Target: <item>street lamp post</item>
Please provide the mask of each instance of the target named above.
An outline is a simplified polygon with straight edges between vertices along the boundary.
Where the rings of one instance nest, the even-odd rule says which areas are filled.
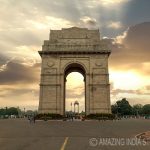
[[[25,107],[24,109],[24,119],[25,117]]]
[[[71,103],[71,113],[72,111],[72,101]]]
[[[120,107],[118,105],[117,108],[117,118],[119,113],[118,111]]]
[[[137,119],[138,117],[139,113],[138,115],[138,110],[136,110]]]

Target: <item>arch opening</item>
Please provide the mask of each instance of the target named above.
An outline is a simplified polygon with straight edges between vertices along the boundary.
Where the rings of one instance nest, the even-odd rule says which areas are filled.
[[[80,114],[84,115],[86,111],[86,103],[85,88],[86,82],[85,69],[79,64],[72,64],[67,67],[66,68],[64,76],[65,85],[64,92],[64,110],[65,114],[69,114],[70,113],[78,115]]]

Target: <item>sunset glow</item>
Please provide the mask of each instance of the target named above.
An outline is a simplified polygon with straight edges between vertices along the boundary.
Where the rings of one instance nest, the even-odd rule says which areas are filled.
[[[39,88],[41,69],[41,58],[38,52],[42,49],[43,41],[49,39],[49,34],[50,30],[59,30],[62,28],[68,28],[73,26],[92,29],[99,29],[101,40],[104,36],[110,47],[112,52],[109,58],[109,70],[111,94],[111,102],[113,103],[125,96],[131,104],[146,104],[150,103],[150,43],[149,41],[150,37],[150,22],[149,17],[150,11],[149,7],[150,5],[150,1],[146,0],[89,0],[83,1],[61,0],[44,0],[40,1],[28,0],[24,1],[16,0],[1,0],[0,18],[0,107],[11,106],[17,106],[23,109],[24,107],[28,109],[37,109],[39,101]],[[67,80],[67,92],[66,99],[67,109],[70,110],[70,103],[77,99],[81,105],[81,109],[84,109],[85,100],[84,95],[84,83],[82,75],[75,72],[68,75]]]
[[[79,73],[77,72],[73,72],[71,73],[67,76],[66,89],[66,102],[65,100],[66,105],[66,109],[67,111],[71,111],[71,102],[72,104],[72,112],[73,110],[73,105],[75,101],[78,101],[79,103],[79,111],[82,112],[80,111],[85,111],[85,102],[84,89],[85,91],[84,86],[84,79],[82,75]]]
[[[111,72],[110,73],[110,79],[113,83],[114,88],[117,89],[122,89],[129,90],[136,89],[134,90],[141,88],[139,87],[143,86],[142,77],[141,77],[137,74],[133,72],[124,71],[123,73],[123,71],[117,72],[118,71],[114,72],[113,71]]]
[[[105,5],[119,4],[130,1],[128,0],[100,0],[100,2],[101,2]]]

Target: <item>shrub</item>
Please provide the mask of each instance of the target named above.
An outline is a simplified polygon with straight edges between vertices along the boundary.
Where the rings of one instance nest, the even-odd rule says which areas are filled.
[[[90,119],[101,120],[111,120],[115,119],[115,115],[113,114],[99,113],[95,113],[97,114],[90,114],[86,116],[86,119]]]
[[[35,117],[36,120],[53,120],[62,119],[63,117],[63,116],[59,114],[55,114],[46,113],[42,114],[37,114]]]

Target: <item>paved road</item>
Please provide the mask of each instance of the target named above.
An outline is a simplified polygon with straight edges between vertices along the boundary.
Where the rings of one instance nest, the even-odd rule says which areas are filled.
[[[146,131],[150,131],[150,120],[140,120],[130,119],[118,121],[106,121],[102,122],[96,121],[83,121],[85,122],[75,121],[73,122],[69,121],[65,122],[61,121],[38,121],[34,124],[30,124],[27,119],[9,119],[5,120],[0,120],[0,150],[110,150],[126,150],[130,149],[141,150],[150,150],[150,145],[145,145],[145,143],[138,143],[138,146],[135,146],[133,141],[128,145],[122,143],[130,138],[134,138],[138,134]],[[114,143],[113,144],[114,140],[118,140],[121,144],[121,145]],[[103,144],[107,145],[102,145],[102,141],[103,139]]]

